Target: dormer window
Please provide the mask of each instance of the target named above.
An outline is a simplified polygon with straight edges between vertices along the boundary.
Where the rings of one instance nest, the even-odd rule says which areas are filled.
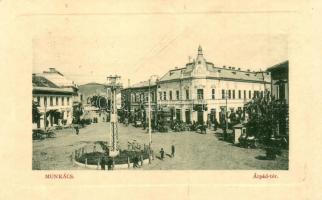
[[[218,72],[221,72],[221,70],[218,70]]]
[[[236,72],[234,71],[231,73],[236,74]]]
[[[198,64],[201,64],[201,61],[198,61]]]
[[[247,73],[245,74],[248,76],[251,74]]]

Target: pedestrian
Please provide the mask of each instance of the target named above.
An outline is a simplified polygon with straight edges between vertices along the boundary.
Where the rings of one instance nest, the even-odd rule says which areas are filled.
[[[102,156],[100,164],[101,166],[101,170],[105,170],[106,161],[104,156],[103,158]]]
[[[160,152],[161,160],[165,159],[164,158],[164,151],[162,147]]]
[[[206,130],[207,126],[203,120],[200,127],[201,127],[201,133],[205,132],[203,133],[206,134]]]
[[[207,120],[207,126],[210,130],[211,126],[211,122],[209,118]]]
[[[143,130],[147,129],[146,128],[146,122],[144,120],[143,125]]]
[[[139,161],[138,156],[136,155],[133,160],[133,168],[138,168],[139,166],[138,162],[139,164]]]
[[[79,135],[79,130],[78,126],[75,126],[76,135]]]
[[[171,147],[171,157],[174,157],[175,151],[175,146],[173,144]]]
[[[107,162],[108,170],[112,170],[113,162],[113,160],[111,158],[110,156]]]

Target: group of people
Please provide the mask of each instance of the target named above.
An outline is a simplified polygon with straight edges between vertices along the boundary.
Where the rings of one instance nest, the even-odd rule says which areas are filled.
[[[164,160],[165,156],[165,152],[163,148],[161,148],[160,153],[160,159],[163,160]],[[171,147],[171,157],[173,158],[175,155],[175,147],[173,144]]]
[[[111,157],[108,157],[107,161],[105,157],[102,157],[101,160],[100,164],[101,166],[101,170],[105,170],[106,168],[106,164],[108,168],[108,170],[112,170],[113,168],[113,161]]]
[[[107,161],[105,157],[102,157],[100,161],[101,170],[106,170],[106,165],[108,170],[113,170],[113,166],[114,164],[113,160],[109,155],[107,159]],[[140,157],[136,156],[132,159],[133,161],[133,168],[139,168],[139,158]],[[165,152],[163,148],[161,148],[160,153],[160,159],[163,160],[164,160],[165,156]],[[171,145],[171,157],[172,159],[175,155],[175,145]]]

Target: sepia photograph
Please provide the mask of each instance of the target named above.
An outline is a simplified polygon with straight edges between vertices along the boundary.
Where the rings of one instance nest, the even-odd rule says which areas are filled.
[[[289,68],[287,35],[265,34],[219,34],[209,37],[209,32],[214,33],[219,28],[217,24],[204,20],[170,22],[171,18],[165,18],[163,22],[170,23],[161,30],[157,29],[155,24],[150,22],[145,26],[143,22],[147,20],[140,16],[131,18],[125,16],[124,20],[139,28],[128,32],[125,24],[116,24],[112,30],[103,28],[92,33],[72,35],[62,33],[48,32],[33,38],[32,43],[33,62],[32,87],[32,170],[39,170],[274,170],[289,170],[289,90],[288,73]],[[171,30],[176,26],[182,26],[177,30]]]
[[[0,0],[0,66],[1,95],[0,138],[1,180],[0,199],[91,199],[95,198],[118,199],[188,200],[193,199],[267,199],[322,199],[320,173],[322,161],[320,154],[322,136],[320,132],[321,119],[319,112],[322,108],[319,91],[321,86],[321,42],[322,28],[320,24],[322,3],[315,0],[303,1],[258,0],[247,3],[235,1],[196,1],[184,0],[166,1],[96,0],[92,1],[54,0],[12,1]]]

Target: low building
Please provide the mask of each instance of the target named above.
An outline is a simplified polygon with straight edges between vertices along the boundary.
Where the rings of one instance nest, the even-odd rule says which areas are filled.
[[[150,90],[151,105],[152,115],[153,117],[157,108],[157,97],[156,99],[157,83],[156,85],[157,78],[155,78],[148,81],[143,81],[139,83],[135,84],[123,89],[121,92],[122,105],[121,105],[126,116],[130,116],[137,119],[141,120],[145,118],[146,118],[146,112],[148,109],[148,100],[149,96],[148,95]]]
[[[32,86],[33,101],[38,105],[38,109],[41,115],[39,120],[33,124],[33,128],[39,128],[50,127],[58,125],[71,125],[73,118],[73,106],[75,102],[78,102],[77,88],[75,85],[69,86],[60,86],[45,77],[47,76],[42,73],[40,74],[33,74],[32,79]],[[60,72],[54,72],[60,74],[60,76],[63,76]]]
[[[271,75],[271,88],[272,98],[275,99],[279,106],[278,105],[279,115],[278,113],[279,118],[277,122],[278,127],[275,133],[278,136],[283,136],[287,138],[288,138],[289,132],[289,86],[288,73],[289,61],[285,61],[268,68],[267,70]]]
[[[277,64],[267,69],[267,71],[271,73],[271,88],[272,96],[276,97],[274,98],[276,99],[285,100],[288,105],[289,99],[289,91],[288,72],[289,61],[284,61],[284,62]]]

